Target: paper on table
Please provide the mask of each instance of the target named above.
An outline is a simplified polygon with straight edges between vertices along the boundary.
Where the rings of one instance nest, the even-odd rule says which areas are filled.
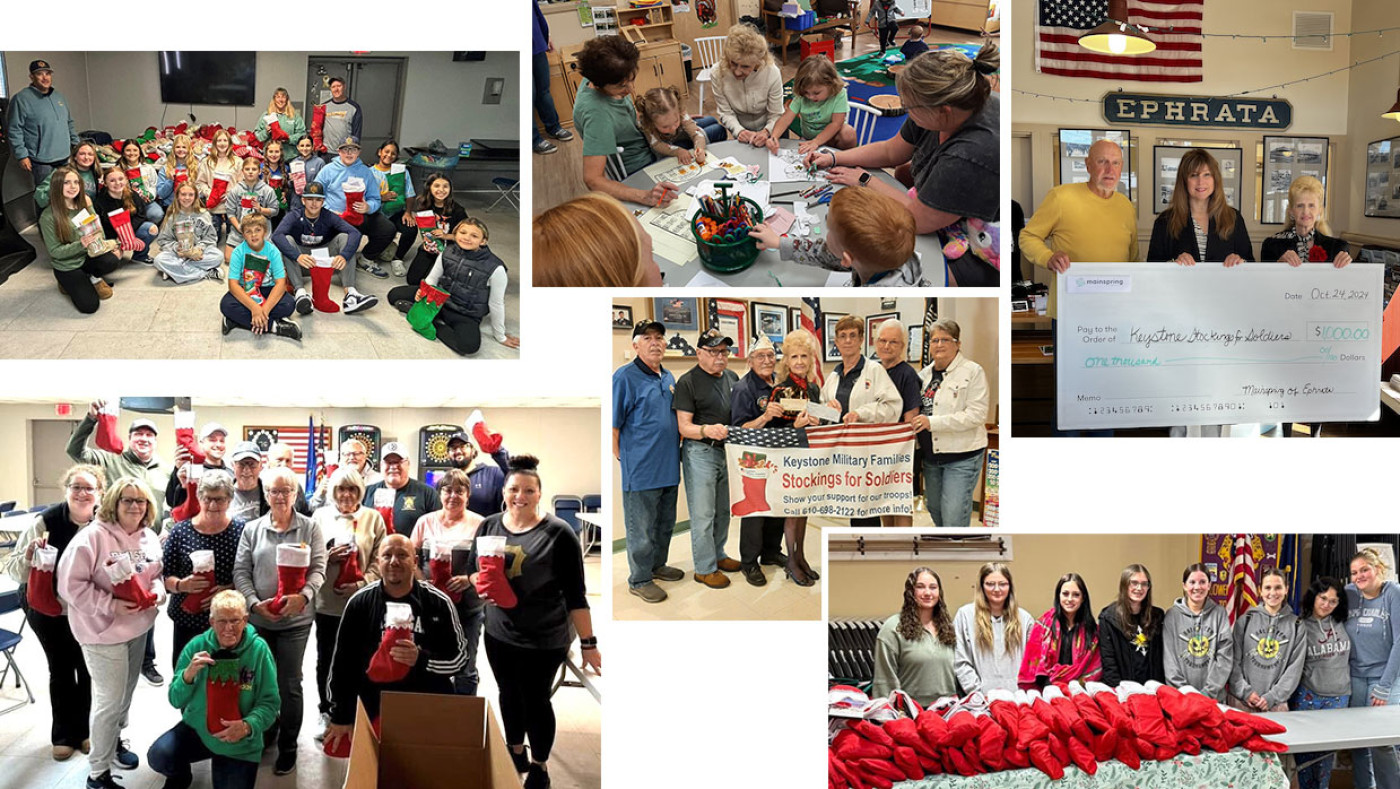
[[[684,287],[729,287],[728,283],[724,282],[702,268]]]
[[[690,181],[709,171],[717,169],[716,165],[711,161],[703,164],[694,163],[687,165],[681,165],[675,160],[667,157],[645,168],[644,172],[656,183],[667,181],[678,184]]]
[[[746,183],[739,183],[731,181],[717,181],[705,180],[686,190],[687,194],[695,196],[705,195],[712,196],[716,194],[715,184],[724,183],[730,186],[728,191],[730,195],[741,195],[755,202],[766,212],[769,204],[770,185],[766,182]],[[695,200],[688,215],[693,219],[699,211],[701,201]]]
[[[773,206],[770,216],[766,217],[765,221],[773,231],[780,235],[786,233],[795,221],[795,215],[780,206]]]
[[[825,176],[814,170],[810,172],[802,163],[803,155],[796,149],[782,148],[777,154],[769,153],[768,162],[768,181],[775,183],[804,181],[808,182],[825,181]]]
[[[739,162],[736,158],[731,156],[715,161],[714,165],[724,170],[731,176],[736,177],[746,174],[750,171],[747,166]]]
[[[314,267],[321,268],[325,268],[332,267],[332,258],[328,248],[324,247],[312,248],[310,252]]]
[[[841,413],[839,410],[826,405],[814,402],[809,402],[806,409],[809,416],[832,422],[841,422]]]
[[[697,255],[694,240],[689,228],[692,199],[687,195],[682,194],[666,208],[653,207],[647,210],[638,220],[652,238],[654,255],[659,256],[677,265],[683,266]]]

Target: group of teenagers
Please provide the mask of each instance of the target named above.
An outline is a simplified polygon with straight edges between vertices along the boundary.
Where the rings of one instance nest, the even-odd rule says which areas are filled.
[[[792,97],[785,105],[783,80],[762,33],[743,23],[728,29],[720,60],[708,69],[718,117],[690,117],[674,87],[658,87],[633,96],[640,53],[636,45],[616,35],[593,38],[576,55],[582,81],[573,107],[573,121],[582,143],[583,179],[590,192],[542,213],[534,220],[534,284],[548,286],[657,286],[664,284],[647,235],[625,203],[666,207],[683,191],[670,180],[639,189],[624,181],[658,160],[673,156],[679,164],[706,163],[708,145],[728,138],[776,153],[782,138],[794,135],[805,162],[839,188],[831,200],[825,237],[783,237],[763,223],[752,231],[761,249],[777,249],[782,258],[852,273],[851,286],[919,286],[944,283],[943,272],[926,274],[914,250],[915,235],[937,233],[944,245],[949,285],[994,286],[1000,281],[996,260],[976,256],[966,240],[999,220],[999,103],[991,82],[1000,65],[997,45],[987,42],[974,59],[954,50],[924,52],[911,60],[895,81],[908,115],[897,136],[859,146],[855,130],[846,120],[850,107],[845,82],[830,59],[819,54],[803,59],[793,80]],[[874,177],[866,168],[894,168],[896,185]]]
[[[1376,551],[1364,549],[1350,559],[1350,584],[1331,577],[1318,577],[1309,585],[1296,614],[1288,603],[1288,580],[1278,568],[1263,569],[1259,579],[1259,603],[1231,621],[1226,609],[1210,598],[1212,571],[1204,564],[1190,564],[1182,573],[1183,594],[1165,611],[1153,605],[1151,573],[1141,564],[1128,565],[1121,574],[1116,599],[1093,617],[1088,586],[1078,574],[1068,572],[1057,582],[1050,609],[1037,619],[1018,604],[1010,567],[998,561],[980,568],[974,599],[950,617],[939,574],[927,566],[914,569],[905,580],[902,609],[883,623],[875,640],[873,697],[903,690],[925,705],[941,697],[993,690],[1026,690],[1075,681],[1108,684],[1157,682],[1176,687],[1191,687],[1221,702],[1251,713],[1375,706],[1400,703],[1400,586],[1383,578],[1388,569]],[[1363,789],[1396,789],[1400,782],[1394,745],[1352,750],[1353,786]],[[1299,785],[1308,789],[1327,788],[1334,760],[1331,754],[1297,754]]]
[[[36,183],[35,200],[43,210],[38,224],[60,289],[81,313],[92,314],[113,292],[108,277],[128,259],[154,267],[165,281],[183,285],[204,280],[225,281],[228,290],[220,303],[223,335],[237,328],[301,341],[302,329],[291,315],[361,313],[377,305],[379,297],[356,289],[357,270],[378,278],[405,278],[386,295],[423,337],[440,340],[459,355],[475,354],[481,346],[481,322],[489,316],[493,338],[510,347],[518,347],[518,339],[505,333],[506,264],[490,250],[487,223],[469,215],[453,197],[452,179],[437,172],[427,177],[422,194],[417,194],[394,140],[385,141],[376,151],[373,165],[362,162],[357,122],[338,138],[314,142],[284,88],[278,88],[253,134],[263,145],[240,159],[228,129],[215,130],[206,150],[191,134],[174,134],[162,158],[152,163],[140,139],[117,141],[119,161],[104,166],[95,142],[79,140],[67,162]],[[345,290],[339,304],[330,294],[336,277]],[[332,91],[343,90],[343,81],[332,79]],[[96,220],[79,226],[84,211]],[[388,271],[379,263],[391,255]]]
[[[154,668],[153,628],[163,606],[174,624],[168,699],[179,720],[148,748],[147,761],[171,789],[192,786],[191,764],[211,759],[214,787],[252,789],[265,749],[277,748],[273,772],[281,776],[294,771],[303,716],[302,660],[314,628],[320,721],[314,736],[328,756],[347,757],[359,703],[378,731],[381,692],[477,694],[477,646],[481,637],[499,694],[500,715],[511,756],[528,789],[549,787],[548,760],[555,737],[552,683],[577,635],[583,666],[602,670],[587,601],[580,544],[570,525],[542,510],[538,459],[496,448],[486,457],[465,431],[450,437],[451,467],[431,487],[409,475],[410,457],[397,441],[383,445],[379,470],[367,461],[367,447],[355,438],[341,444],[338,467],[309,494],[286,464],[267,468],[256,444],[242,441],[226,455],[228,431],[216,422],[202,426],[196,447],[182,444],[175,470],[155,456],[157,428],[148,418],[132,421],[121,453],[86,446],[101,403],[96,403],[68,446],[77,463],[63,474],[64,501],[39,512],[3,563],[20,588],[28,622],[43,648],[49,669],[52,756],[62,762],[80,750],[89,756],[89,789],[121,787],[110,771],[137,769],[141,760],[122,737],[139,675],[156,685],[165,681]],[[270,449],[269,460],[291,457],[290,447]]]

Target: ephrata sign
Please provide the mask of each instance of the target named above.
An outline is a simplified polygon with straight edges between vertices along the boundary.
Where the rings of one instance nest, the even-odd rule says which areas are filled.
[[[1283,130],[1291,126],[1292,105],[1286,100],[1273,100],[1116,93],[1105,94],[1103,101],[1103,116],[1111,124],[1174,125],[1208,128],[1218,128]]]

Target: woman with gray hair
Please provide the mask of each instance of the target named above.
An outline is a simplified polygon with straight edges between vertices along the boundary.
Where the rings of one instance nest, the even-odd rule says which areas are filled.
[[[171,527],[163,549],[164,585],[172,600],[166,611],[174,625],[172,667],[176,664],[186,644],[209,628],[210,601],[217,593],[233,588],[234,566],[239,542],[244,526],[244,520],[230,517],[229,512],[234,493],[233,482],[226,473],[209,473],[201,476],[195,490],[201,508],[195,517],[178,522]],[[212,581],[208,574],[212,561]]]
[[[869,187],[896,199],[912,213],[919,234],[933,233],[970,219],[990,223],[999,221],[999,98],[992,92],[992,79],[999,68],[999,51],[996,43],[987,42],[972,59],[954,50],[930,51],[913,59],[896,79],[896,87],[908,116],[896,137],[839,152],[818,151],[807,155],[807,163],[831,169],[830,180],[840,185]],[[1000,271],[969,253],[947,262],[951,277],[961,286],[997,286]],[[871,178],[865,168],[893,167],[902,187]]]
[[[327,547],[327,578],[316,595],[314,619],[317,643],[316,681],[318,692],[319,723],[313,738],[321,740],[329,723],[330,706],[326,689],[339,627],[349,598],[369,583],[380,580],[376,559],[381,541],[388,534],[383,518],[376,509],[362,505],[366,487],[363,477],[353,466],[341,466],[331,475],[326,483],[331,501],[312,513],[312,521],[320,530]]]
[[[989,390],[983,368],[960,353],[960,326],[952,319],[942,319],[933,325],[927,341],[932,362],[920,371],[920,407],[918,413],[905,417],[915,430],[923,456],[922,465],[924,492],[928,511],[936,526],[969,526],[974,492],[988,442],[985,424],[989,409]]]
[[[900,401],[900,421],[907,422],[919,413],[920,405],[920,380],[918,371],[906,361],[908,338],[904,325],[897,319],[891,318],[879,324],[875,337],[875,350],[878,358],[898,393]],[[851,526],[873,526],[880,525],[888,527],[912,526],[912,515],[881,515],[878,520],[871,518],[852,519]]]
[[[325,580],[327,559],[326,544],[319,528],[310,518],[295,511],[296,474],[283,466],[270,473],[264,491],[269,503],[269,512],[247,524],[242,532],[235,561],[234,584],[248,602],[252,624],[271,649],[276,663],[281,708],[280,727],[277,734],[278,754],[274,766],[274,775],[286,775],[295,770],[298,738],[303,718],[302,664],[314,616],[313,602]]]

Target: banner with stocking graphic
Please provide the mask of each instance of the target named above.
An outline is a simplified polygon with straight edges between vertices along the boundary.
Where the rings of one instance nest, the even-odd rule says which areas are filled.
[[[732,516],[740,517],[759,516],[825,516],[845,518],[912,514],[914,495],[914,436],[911,426],[902,424],[857,424],[806,428],[730,429],[726,450]]]

